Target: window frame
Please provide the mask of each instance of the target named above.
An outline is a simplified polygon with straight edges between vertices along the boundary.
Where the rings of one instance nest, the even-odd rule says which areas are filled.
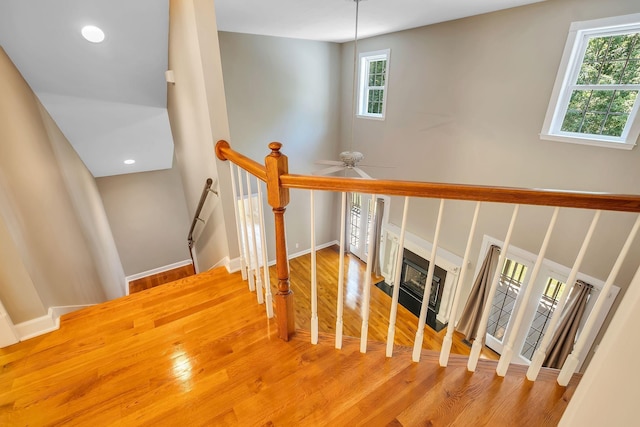
[[[567,132],[560,130],[567,111],[573,87],[575,86],[580,69],[582,65],[589,38],[596,36],[604,37],[608,35],[629,32],[640,32],[640,13],[629,15],[572,23],[570,29],[548,107],[540,136],[540,139],[587,145],[630,150],[635,146],[640,134],[640,85],[634,85],[639,87],[639,92],[622,135],[618,137],[604,135],[582,134]]]
[[[386,116],[386,106],[388,95],[390,60],[390,49],[384,49],[375,51],[359,53],[358,66],[358,94],[356,116],[360,118],[364,118],[378,120],[384,120]],[[368,85],[369,69],[368,64],[376,60],[386,59],[385,83],[382,87],[376,86],[375,88],[382,90],[383,96],[381,113],[371,113],[367,112],[368,100],[368,93],[370,86]]]

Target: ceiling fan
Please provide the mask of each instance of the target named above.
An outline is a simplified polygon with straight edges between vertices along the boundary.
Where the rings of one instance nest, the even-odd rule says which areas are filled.
[[[370,179],[374,179],[361,169],[358,165],[360,161],[364,159],[364,155],[360,152],[351,150],[351,147],[349,151],[344,151],[339,154],[339,161],[329,160],[320,160],[314,163],[319,164],[329,165],[331,166],[314,172],[314,175],[327,175],[344,170],[352,170],[363,178]],[[352,106],[351,131],[351,139],[350,148],[353,144],[354,136],[354,123],[356,94],[357,78],[356,80],[357,72],[358,36],[359,3],[365,0],[348,0],[356,3],[355,20],[354,55],[353,60],[354,64],[353,81]]]
[[[350,169],[354,171],[363,178],[370,179],[374,179],[359,167],[358,166],[359,162],[364,159],[364,155],[360,152],[354,151],[345,151],[340,153],[339,157],[340,161],[326,160],[322,160],[316,161],[316,164],[332,165],[333,166],[314,172],[315,175],[328,175],[343,170],[348,170]]]

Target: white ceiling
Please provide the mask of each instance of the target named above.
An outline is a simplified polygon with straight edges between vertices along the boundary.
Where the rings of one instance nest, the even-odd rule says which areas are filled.
[[[0,43],[95,177],[168,168],[172,166],[173,144],[166,109],[166,84],[164,76],[168,61],[168,0],[0,0]],[[98,44],[89,43],[79,34],[82,27],[89,24],[98,26],[105,31],[105,42]],[[123,161],[130,158],[136,159],[135,165],[125,166]]]
[[[0,0],[0,42],[95,177],[169,168],[173,157],[173,146],[166,108],[166,86],[164,75],[168,61],[168,0]],[[215,0],[218,30],[336,42],[352,40],[354,36],[355,0]],[[537,2],[543,0],[361,0],[359,37],[367,37]],[[80,29],[89,24],[96,25],[104,30],[106,38],[102,44],[92,44],[81,38]],[[122,162],[130,157],[136,159],[136,164],[127,167]]]
[[[226,31],[325,41],[342,42],[354,39],[355,7],[355,0],[215,0],[218,30]],[[427,25],[519,6],[539,2],[545,0],[361,0],[359,6],[359,37],[363,38]]]

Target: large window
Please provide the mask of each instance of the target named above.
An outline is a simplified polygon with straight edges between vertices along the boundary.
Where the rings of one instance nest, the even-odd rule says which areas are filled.
[[[359,90],[357,114],[361,117],[384,119],[386,107],[390,49],[380,51],[364,53],[359,54]]]
[[[545,139],[630,149],[634,146],[640,132],[640,121],[638,117],[640,84],[640,14],[623,17],[576,23],[572,25],[554,90],[541,135]]]

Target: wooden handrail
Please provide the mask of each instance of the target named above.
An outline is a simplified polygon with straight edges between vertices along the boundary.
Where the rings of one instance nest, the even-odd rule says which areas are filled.
[[[640,212],[640,195],[627,195],[604,193],[581,192],[545,189],[532,189],[424,182],[391,180],[372,180],[360,178],[330,177],[288,174],[280,177],[283,188],[334,191],[353,191],[374,194],[379,194],[477,201],[566,207],[631,212]]]
[[[229,143],[223,140],[221,140],[216,143],[215,150],[216,156],[223,161],[228,160],[244,169],[264,182],[267,182],[267,175],[265,166],[262,165],[252,159],[241,154],[231,149]]]
[[[285,173],[279,177],[282,188],[333,191],[354,191],[372,194],[437,198],[460,200],[552,206],[630,212],[640,212],[640,195],[631,195],[544,189],[535,189],[427,182],[392,180],[372,180],[360,178],[336,177],[290,174]],[[229,160],[266,182],[266,173],[261,165],[253,160],[233,150],[226,141],[219,141],[215,151],[221,160]]]
[[[194,230],[198,220],[203,221],[199,217],[209,192],[213,192],[216,194],[218,193],[214,190],[210,190],[213,182],[212,178],[208,178],[205,183],[204,187],[202,191],[200,199],[195,212],[187,238],[189,247],[190,250],[193,246],[194,242],[193,235]]]

